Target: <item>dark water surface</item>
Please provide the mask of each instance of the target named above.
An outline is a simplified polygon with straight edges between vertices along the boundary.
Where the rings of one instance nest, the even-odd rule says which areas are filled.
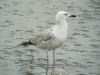
[[[52,24],[55,24],[55,15],[57,11],[63,10],[67,11],[70,13],[75,14],[78,16],[76,18],[72,18],[68,19],[69,28],[68,31],[68,37],[64,45],[60,48],[56,50],[56,67],[64,68],[66,72],[67,72],[71,75],[100,75],[100,0],[0,0],[0,75],[45,75],[46,59],[46,52],[38,49],[33,46],[27,47],[17,47],[21,42],[26,41],[31,37],[43,30],[54,25]],[[49,54],[49,63],[52,64],[52,50]]]

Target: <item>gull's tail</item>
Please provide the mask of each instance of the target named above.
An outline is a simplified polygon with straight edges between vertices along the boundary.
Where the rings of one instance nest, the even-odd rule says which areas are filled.
[[[29,41],[30,42],[24,42],[19,45],[26,46],[33,45],[33,43]]]

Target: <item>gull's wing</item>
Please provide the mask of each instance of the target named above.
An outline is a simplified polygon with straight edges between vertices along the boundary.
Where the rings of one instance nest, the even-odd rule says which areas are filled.
[[[31,38],[29,41],[35,45],[37,45],[43,43],[47,43],[51,41],[52,39],[53,41],[55,37],[54,36],[51,32],[51,29],[47,29],[49,30],[46,30],[38,35],[36,35],[36,36]]]
[[[49,30],[46,30],[38,35],[35,36],[30,39],[29,42],[25,42],[20,45],[26,46],[30,45],[34,45],[39,48],[46,50],[53,50],[61,46],[63,42],[57,39],[57,37],[54,37],[56,36],[52,33],[52,29],[47,29]]]

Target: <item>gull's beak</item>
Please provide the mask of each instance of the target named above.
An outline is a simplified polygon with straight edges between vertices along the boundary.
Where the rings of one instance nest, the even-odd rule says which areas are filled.
[[[76,17],[76,15],[71,15],[68,17]]]

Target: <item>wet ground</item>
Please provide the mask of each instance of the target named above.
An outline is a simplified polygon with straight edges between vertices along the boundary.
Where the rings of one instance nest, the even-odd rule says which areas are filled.
[[[55,15],[57,11],[63,10],[67,11],[70,13],[75,14],[78,16],[76,18],[72,18],[68,19],[69,28],[68,31],[68,37],[64,45],[60,48],[56,50],[56,67],[64,68],[65,71],[69,73],[69,75],[100,75],[100,0],[40,0],[0,0],[0,75],[45,75],[46,57],[46,52],[36,48],[34,46],[26,47],[18,47],[18,46],[21,42],[26,41],[31,37],[43,30],[54,25],[52,24],[55,24]],[[49,52],[49,63],[52,64],[52,52],[53,51]]]

